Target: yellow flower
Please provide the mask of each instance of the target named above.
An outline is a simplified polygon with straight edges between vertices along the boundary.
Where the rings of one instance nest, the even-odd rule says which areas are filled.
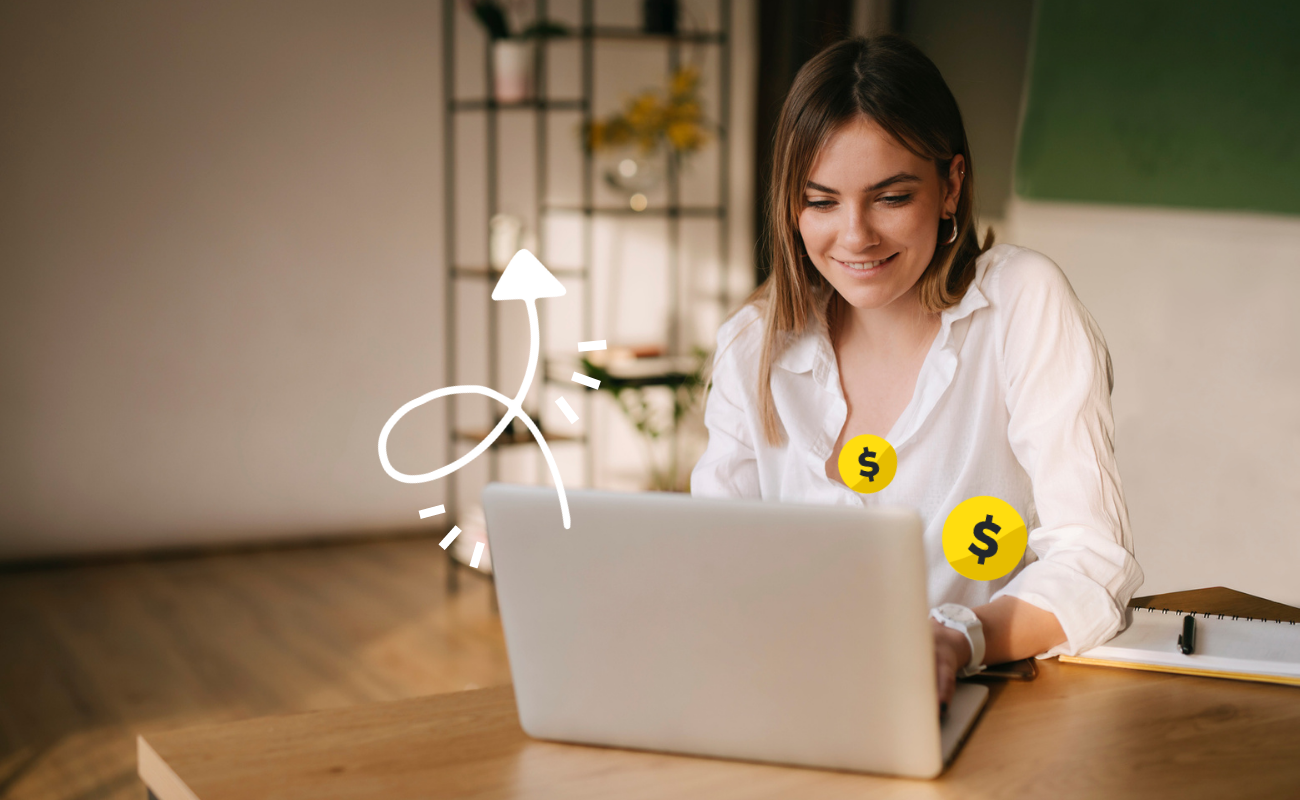
[[[606,124],[599,121],[594,121],[588,125],[587,136],[587,148],[592,151],[597,151],[603,148],[606,143]]]
[[[698,104],[693,101],[689,101],[672,105],[667,110],[665,117],[668,124],[675,122],[698,122],[702,117],[701,110]]]
[[[676,74],[672,76],[670,84],[670,92],[675,98],[693,94],[696,90],[700,75],[698,71],[694,66],[687,66],[679,69]]]
[[[705,138],[703,130],[693,123],[685,122],[677,122],[669,125],[666,131],[666,135],[674,148],[680,152],[692,152],[703,144]]]
[[[688,66],[680,69],[670,77],[667,98],[655,91],[646,91],[625,100],[623,111],[611,115],[602,121],[593,121],[586,130],[585,140],[588,147],[593,151],[622,146],[635,141],[643,152],[652,152],[665,142],[679,153],[692,152],[707,142],[707,133],[703,125],[703,112],[697,96],[700,75],[696,68]]]
[[[645,93],[630,100],[624,116],[628,125],[634,129],[641,130],[655,127],[662,116],[663,111],[656,96],[650,93]]]

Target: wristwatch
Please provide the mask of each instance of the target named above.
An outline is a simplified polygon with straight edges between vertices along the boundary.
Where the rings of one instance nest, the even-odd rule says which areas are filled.
[[[958,604],[946,603],[930,610],[930,617],[947,627],[962,632],[970,643],[971,657],[969,664],[958,673],[957,677],[967,677],[984,670],[985,643],[981,621],[971,609]]]

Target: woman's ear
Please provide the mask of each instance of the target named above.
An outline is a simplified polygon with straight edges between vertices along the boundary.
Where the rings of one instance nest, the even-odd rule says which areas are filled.
[[[954,156],[950,162],[949,173],[945,184],[944,217],[955,216],[963,187],[966,168],[964,156],[959,153]]]

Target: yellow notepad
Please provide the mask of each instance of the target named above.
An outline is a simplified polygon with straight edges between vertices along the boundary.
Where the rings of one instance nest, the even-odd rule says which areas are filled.
[[[1130,622],[1124,631],[1103,645],[1074,656],[1060,656],[1059,660],[1064,662],[1293,685],[1300,686],[1300,624],[1212,614],[1193,614],[1196,620],[1195,651],[1189,655],[1182,654],[1177,644],[1182,629],[1184,613],[1159,609],[1126,609]]]

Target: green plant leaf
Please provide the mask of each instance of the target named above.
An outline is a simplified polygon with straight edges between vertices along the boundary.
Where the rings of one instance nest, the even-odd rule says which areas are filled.
[[[500,4],[491,0],[480,0],[474,3],[473,10],[475,15],[487,30],[491,39],[496,40],[509,38],[509,26],[503,9]]]

